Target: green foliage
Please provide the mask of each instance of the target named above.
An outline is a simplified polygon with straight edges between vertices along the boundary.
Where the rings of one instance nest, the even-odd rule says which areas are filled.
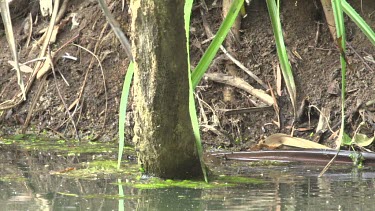
[[[2,175],[0,177],[0,182],[9,183],[15,183],[19,182],[26,183],[27,181],[27,180],[23,175],[19,175],[15,173],[2,173]]]
[[[360,169],[363,168],[363,162],[365,159],[363,155],[359,152],[357,152],[353,151],[349,156],[352,160],[353,162],[353,166],[355,166]]]
[[[375,136],[371,137],[369,137],[366,135],[359,132],[361,127],[366,124],[363,121],[358,127],[355,132],[352,139],[346,134],[344,134],[343,140],[342,144],[345,145],[350,146],[354,145],[362,147],[364,147],[368,146],[374,142]]]
[[[129,42],[127,38],[121,29],[119,24],[113,16],[109,10],[104,0],[97,0],[112,29],[124,49],[126,54],[130,61],[125,77],[121,98],[120,104],[119,117],[119,139],[118,158],[118,162],[117,167],[119,170],[120,166],[125,142],[125,129],[126,111],[129,92],[131,83],[133,76],[134,71],[133,58],[131,51],[131,47]]]
[[[342,140],[341,145],[348,145],[348,146],[352,145],[353,141],[352,143],[352,140],[348,134],[344,133],[342,135]]]
[[[277,6],[274,0],[266,0],[267,4],[270,18],[276,43],[277,51],[278,56],[282,72],[287,89],[289,93],[292,104],[294,111],[294,117],[296,117],[296,89],[293,76],[286,49],[284,42],[279,13],[279,2]]]
[[[345,145],[349,146],[354,145],[361,146],[359,147],[364,147],[368,146],[374,142],[375,137],[368,137],[367,135],[359,133],[355,133],[353,137],[354,138],[350,138],[347,134],[344,134],[343,140],[342,144]]]
[[[375,138],[374,136],[372,137],[368,137],[368,136],[364,134],[356,133],[353,137],[352,141],[354,145],[355,144],[359,146],[364,147],[368,146],[373,143]]]
[[[157,178],[152,178],[148,180],[142,181],[137,182],[139,183],[128,184],[130,183],[124,183],[124,185],[132,186],[132,187],[140,189],[150,189],[167,188],[178,187],[182,188],[201,189],[209,189],[216,188],[229,187],[241,185],[246,184],[261,184],[265,182],[261,180],[253,178],[237,176],[220,176],[211,183],[207,183],[199,181],[189,180],[171,180],[169,179],[165,180]]]
[[[342,9],[357,25],[368,38],[371,42],[374,46],[375,44],[375,34],[373,30],[371,28],[362,18],[345,0],[341,0],[341,5]]]
[[[124,147],[125,143],[125,128],[126,112],[128,100],[128,96],[130,91],[130,87],[134,73],[134,63],[130,62],[126,73],[122,91],[119,112],[119,138],[118,159],[118,163],[117,168],[120,168],[121,161]]]
[[[346,48],[346,39],[343,12],[345,12],[357,25],[375,46],[375,35],[373,31],[366,23],[350,5],[344,0],[332,0],[332,5],[335,22],[336,28],[337,40],[337,44],[340,52],[341,74],[341,118],[341,126],[339,140],[341,144],[338,145],[338,147],[343,144],[345,145],[349,145],[353,144],[353,140],[351,140],[344,130],[345,124],[345,105],[346,83],[346,60],[345,56]],[[362,136],[356,134],[354,137],[356,137],[356,140],[362,140],[367,143],[372,141],[368,139],[361,139]]]
[[[96,170],[116,170],[117,166],[117,163],[113,161],[109,160],[101,160],[97,161],[93,161],[89,163],[88,162],[88,167],[93,169]]]
[[[203,160],[203,149],[201,141],[200,133],[199,128],[199,123],[196,108],[194,96],[194,90],[192,84],[192,80],[189,80],[189,112],[195,139],[196,141],[196,146],[200,162],[201,167],[205,182],[208,182],[208,178],[206,168],[206,166]],[[188,78],[191,79],[190,60],[190,49],[189,40],[190,36],[189,35],[191,11],[192,11],[193,0],[187,0],[185,1],[184,12],[184,21],[185,25],[186,41],[187,50],[188,72]]]
[[[342,1],[340,0],[332,0],[332,5],[336,27],[337,43],[340,50],[341,75],[341,113],[341,126],[339,138],[338,142],[337,147],[340,147],[342,144],[346,135],[344,130],[345,124],[345,103],[346,81],[346,63],[345,59],[346,45],[346,39],[344,22],[343,13],[340,2]]]
[[[201,189],[205,189],[216,188],[232,186],[224,183],[218,184],[210,184],[205,182],[188,180],[173,180],[167,179],[169,180],[164,180],[157,178],[152,178],[142,183],[137,183],[133,184],[125,183],[125,185],[129,185],[135,188],[142,189],[152,189],[167,188],[178,187],[182,188]]]
[[[207,51],[202,58],[193,74],[191,75],[190,67],[189,38],[190,20],[193,1],[191,0],[187,0],[185,3],[184,12],[184,16],[186,36],[187,39],[188,69],[189,78],[191,78],[191,82],[189,79],[189,110],[194,134],[196,141],[197,150],[201,164],[204,177],[206,182],[208,182],[206,167],[203,161],[203,149],[202,147],[199,129],[199,124],[195,106],[194,95],[194,89],[208,68],[208,67],[233,24],[243,4],[244,0],[236,0],[233,2],[229,12],[218,32]],[[118,162],[118,168],[120,167],[122,152],[125,140],[124,134],[125,132],[125,128],[126,108],[128,95],[133,74],[133,63],[130,63],[125,79],[121,97],[119,117],[119,139]]]
[[[197,149],[201,163],[204,176],[207,182],[207,175],[205,166],[202,159],[203,152],[199,130],[199,124],[195,106],[194,95],[193,91],[205,73],[237,17],[239,12],[243,6],[244,0],[233,0],[229,13],[221,25],[215,37],[202,57],[193,73],[191,74],[190,67],[189,38],[190,19],[193,0],[186,0],[184,9],[185,31],[186,31],[188,60],[189,68],[188,73],[191,80],[189,83],[189,110],[193,129],[196,141]],[[344,132],[344,112],[345,90],[346,83],[345,78],[346,71],[345,54],[345,31],[343,17],[343,10],[350,16],[372,42],[374,43],[375,37],[374,33],[371,29],[355,11],[343,0],[332,0],[334,10],[337,33],[341,54],[340,59],[342,67],[342,117],[341,140],[348,137]],[[296,115],[296,89],[292,72],[285,46],[282,31],[279,14],[279,1],[267,0],[267,4],[277,47],[277,51],[283,75],[292,103],[294,110],[294,115]],[[122,151],[125,139],[124,134],[126,111],[126,107],[128,95],[133,74],[133,62],[129,66],[125,79],[120,105],[119,134],[120,138],[119,143],[118,168],[121,161]],[[352,143],[352,140],[349,138],[345,143]]]
[[[199,62],[197,66],[193,72],[191,80],[192,80],[192,83],[193,89],[197,86],[204,74],[207,70],[210,64],[214,58],[217,52],[221,45],[231,28],[241,9],[244,2],[244,0],[233,0],[232,4],[228,13],[221,25],[217,33],[206,51]]]
[[[126,164],[127,168],[121,169],[117,169],[117,162],[113,160],[95,160],[97,161],[93,161],[85,163],[81,163],[82,168],[79,168],[69,171],[61,173],[59,172],[54,173],[54,174],[73,178],[82,179],[101,178],[106,177],[109,175],[118,177],[121,175],[126,175],[131,179],[135,179],[136,177],[139,173],[137,169],[137,165],[131,164]]]

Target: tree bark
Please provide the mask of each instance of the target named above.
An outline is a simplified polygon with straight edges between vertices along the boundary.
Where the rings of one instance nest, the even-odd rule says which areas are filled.
[[[202,175],[189,114],[189,99],[188,70],[185,33],[184,26],[184,0],[133,0],[131,4],[132,18],[132,50],[135,60],[134,70],[135,100],[135,135],[133,139],[137,151],[139,162],[147,174],[165,178],[175,178],[184,179]]]

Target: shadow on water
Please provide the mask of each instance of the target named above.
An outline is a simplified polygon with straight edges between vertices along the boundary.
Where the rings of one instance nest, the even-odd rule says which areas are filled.
[[[161,186],[139,186],[135,185],[144,182],[139,179],[138,169],[134,161],[128,160],[124,161],[123,168],[128,170],[115,171],[115,165],[109,167],[104,165],[94,166],[89,165],[98,161],[110,161],[116,163],[115,150],[101,150],[101,152],[91,152],[70,154],[53,149],[38,150],[13,143],[9,144],[1,143],[0,148],[0,210],[320,210],[374,210],[375,188],[375,173],[373,168],[367,167],[361,169],[353,168],[349,165],[334,166],[322,177],[318,179],[318,175],[324,166],[290,164],[274,165],[277,163],[262,163],[256,165],[245,162],[221,161],[212,167],[214,174],[234,176],[229,179],[219,176],[208,186],[195,185],[190,187],[177,185]],[[81,147],[71,144],[70,148]],[[167,181],[168,184],[175,184]]]

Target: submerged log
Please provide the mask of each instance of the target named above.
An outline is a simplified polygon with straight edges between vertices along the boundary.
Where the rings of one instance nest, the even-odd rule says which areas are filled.
[[[229,160],[246,161],[255,161],[268,160],[284,162],[298,162],[307,163],[322,164],[326,164],[337,154],[337,150],[332,150],[321,149],[317,150],[282,150],[262,151],[240,152],[218,153],[212,153],[211,156],[222,158]],[[375,153],[362,152],[358,152],[343,150],[341,150],[335,159],[334,163],[345,164],[353,164],[354,162],[352,158],[354,154],[354,156],[359,156],[363,158],[362,164],[366,166],[375,166]]]

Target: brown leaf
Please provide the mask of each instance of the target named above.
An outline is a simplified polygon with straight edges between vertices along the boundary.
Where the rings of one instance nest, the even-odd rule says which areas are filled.
[[[328,147],[308,140],[300,138],[292,137],[286,134],[277,133],[270,136],[265,139],[262,143],[263,146],[266,146],[273,149],[278,148],[282,146],[287,146],[300,148],[309,149],[332,149]]]
[[[19,64],[20,70],[21,71],[25,73],[32,73],[33,71],[33,69],[32,68],[28,66],[23,64]],[[13,69],[16,69],[16,62],[14,61],[8,61],[9,64],[13,66]]]

